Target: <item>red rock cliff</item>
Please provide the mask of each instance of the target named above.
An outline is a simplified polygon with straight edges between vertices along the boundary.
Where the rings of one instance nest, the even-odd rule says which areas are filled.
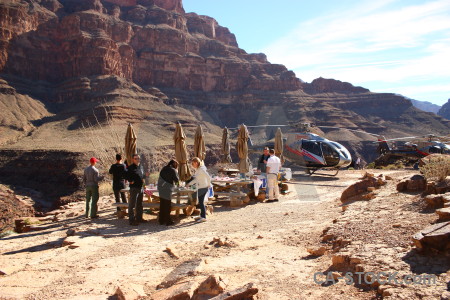
[[[284,90],[297,90],[302,84],[292,71],[288,71],[284,66],[269,63],[263,54],[248,54],[238,47],[235,36],[226,28],[221,26],[212,18],[191,13],[185,15],[181,0],[102,0],[73,0],[47,1],[45,7],[42,1],[32,0],[25,4],[18,0],[0,4],[1,18],[0,72],[30,79],[58,83],[74,77],[101,75],[116,75],[132,81],[144,87],[153,86],[195,91]]]

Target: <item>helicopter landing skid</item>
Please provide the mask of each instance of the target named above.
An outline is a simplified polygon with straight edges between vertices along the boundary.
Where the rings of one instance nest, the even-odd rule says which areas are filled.
[[[325,169],[312,169],[308,168],[307,167],[306,172],[309,176],[311,176],[317,172],[319,170],[327,170]],[[316,174],[318,175],[329,176],[333,176],[331,177],[337,176],[338,172],[339,174],[340,169],[332,169],[336,171],[334,174],[318,173]]]

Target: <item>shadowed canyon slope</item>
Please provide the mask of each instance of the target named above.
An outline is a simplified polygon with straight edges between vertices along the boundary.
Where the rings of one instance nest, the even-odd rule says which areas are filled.
[[[107,110],[111,116],[112,125],[122,137],[127,122],[133,122],[137,128],[142,148],[172,144],[173,122],[180,121],[187,129],[188,140],[192,142],[193,128],[199,123],[205,125],[208,143],[219,143],[221,126],[235,126],[242,121],[248,124],[285,124],[292,121],[312,122],[322,125],[334,125],[394,136],[405,134],[438,133],[448,132],[450,121],[414,108],[409,100],[399,95],[372,93],[367,89],[336,80],[319,78],[310,83],[303,82],[284,66],[268,62],[264,54],[249,54],[239,48],[234,34],[210,17],[184,12],[181,0],[9,0],[0,2],[0,103],[3,112],[0,125],[2,132],[0,142],[4,148],[25,149],[48,149],[78,151],[93,150],[81,126],[88,124],[104,123]],[[342,141],[350,140],[356,152],[361,152],[362,146],[356,142],[371,138],[340,131],[328,132],[329,137]],[[260,130],[255,133],[255,139],[272,138],[273,130]],[[97,125],[93,133],[102,134],[101,128]]]

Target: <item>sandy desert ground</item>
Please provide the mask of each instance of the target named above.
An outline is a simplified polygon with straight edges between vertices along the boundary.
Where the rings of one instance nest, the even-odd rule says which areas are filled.
[[[332,271],[332,256],[341,253],[327,244],[325,256],[312,257],[306,249],[320,246],[324,230],[349,239],[352,246],[385,245],[372,248],[368,255],[379,255],[392,261],[379,263],[389,269],[397,267],[406,272],[426,272],[415,270],[412,263],[406,264],[404,256],[412,252],[411,237],[413,233],[436,219],[435,214],[407,208],[417,202],[418,194],[398,194],[394,188],[399,179],[414,174],[412,170],[377,170],[374,175],[389,174],[393,179],[378,192],[376,199],[352,204],[343,212],[339,199],[343,190],[363,175],[365,171],[342,171],[338,177],[308,176],[296,173],[289,186],[290,193],[281,197],[278,203],[251,203],[241,208],[231,208],[220,202],[214,203],[215,211],[205,223],[195,223],[191,217],[182,217],[173,227],[159,226],[155,214],[145,214],[148,222],[135,227],[128,225],[128,220],[115,218],[111,195],[100,198],[100,219],[84,219],[82,202],[70,204],[67,209],[59,210],[57,222],[48,221],[39,225],[44,230],[7,236],[1,240],[0,270],[6,275],[0,276],[0,299],[107,299],[115,294],[116,288],[132,283],[143,287],[147,299],[151,299],[159,285],[169,285],[181,279],[195,281],[212,274],[220,275],[227,284],[226,290],[232,290],[250,282],[260,289],[255,299],[371,299],[379,297],[374,289],[368,289],[340,280],[334,284],[318,284],[314,282],[314,273]],[[424,257],[421,263],[437,268],[438,280],[437,285],[414,287],[390,286],[391,290],[383,293],[384,297],[430,299],[444,295],[450,272],[447,258]],[[397,205],[405,209],[404,217],[410,219],[409,213],[420,216],[408,226],[393,214],[399,212]],[[217,237],[229,243],[221,247],[213,242]],[[78,247],[61,246],[64,240],[71,240]],[[68,238],[66,232],[70,229],[75,230],[75,235]],[[165,251],[168,246],[177,257],[173,257]],[[383,226],[376,225],[379,218],[383,218]]]

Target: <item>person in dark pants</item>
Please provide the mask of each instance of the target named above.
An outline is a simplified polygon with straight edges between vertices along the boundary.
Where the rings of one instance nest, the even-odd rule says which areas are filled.
[[[90,166],[84,169],[83,181],[86,187],[86,206],[85,217],[98,218],[97,211],[97,204],[99,197],[99,181],[103,180],[103,176],[100,176],[98,170],[95,166],[99,160],[94,157],[90,158]]]
[[[128,168],[125,178],[129,181],[130,185],[130,196],[128,208],[129,219],[130,225],[136,226],[140,223],[144,222],[143,217],[143,204],[142,206],[143,198],[143,180],[145,176],[142,166],[140,164],[140,158],[138,154],[134,154],[133,157],[133,162]]]
[[[160,174],[158,181],[158,189],[160,197],[160,210],[158,218],[159,224],[169,226],[174,224],[170,216],[171,209],[171,205],[172,193],[174,189],[175,184],[179,182],[178,171],[177,173],[178,163],[176,160],[171,160],[168,164],[161,169]]]
[[[206,222],[206,212],[205,199],[211,185],[211,178],[207,171],[203,161],[200,158],[196,157],[192,159],[191,165],[195,170],[195,174],[192,180],[187,183],[187,185],[196,185],[198,190],[197,191],[198,201],[201,212],[200,216],[195,218],[196,221],[201,222]]]
[[[110,169],[109,170],[109,174],[113,174],[113,189],[116,203],[120,203],[120,198],[122,201],[122,203],[127,203],[126,196],[124,192],[119,191],[125,188],[125,181],[124,177],[127,170],[125,164],[122,163],[122,158],[121,154],[116,154],[116,163],[111,165]],[[119,207],[117,207],[117,211],[121,211]]]
[[[265,147],[261,156],[258,162],[258,166],[257,171],[259,171],[261,172],[261,176],[265,178],[266,180],[266,199],[268,199],[269,191],[269,189],[267,185],[267,179],[266,168],[268,159],[270,158],[269,149],[268,147]]]

